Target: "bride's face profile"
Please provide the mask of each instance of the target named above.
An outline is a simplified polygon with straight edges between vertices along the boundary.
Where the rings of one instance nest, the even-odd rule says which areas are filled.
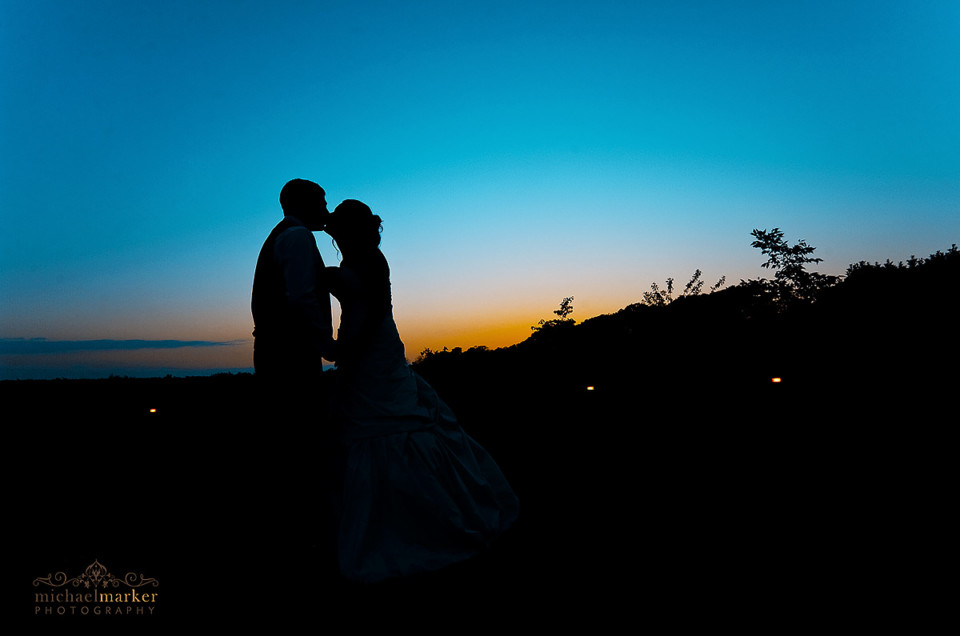
[[[349,234],[346,220],[339,206],[328,217],[324,231],[330,235],[338,244],[345,241],[349,243]]]

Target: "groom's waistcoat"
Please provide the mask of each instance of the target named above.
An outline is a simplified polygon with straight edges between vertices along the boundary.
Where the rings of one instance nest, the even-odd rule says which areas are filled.
[[[303,347],[303,335],[310,327],[304,316],[298,314],[288,302],[284,277],[275,254],[275,248],[277,237],[286,230],[299,224],[288,219],[284,219],[275,226],[264,243],[259,254],[254,279],[251,306],[254,323],[255,349],[268,347],[272,348]],[[318,258],[319,265],[316,273],[317,281],[322,280],[322,262]]]

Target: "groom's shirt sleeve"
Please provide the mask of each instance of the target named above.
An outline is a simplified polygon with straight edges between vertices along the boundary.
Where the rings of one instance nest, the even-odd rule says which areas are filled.
[[[320,356],[331,360],[334,343],[333,337],[330,298],[322,279],[324,268],[324,264],[317,248],[316,241],[311,231],[305,227],[295,226],[281,233],[277,238],[275,244],[275,256],[283,275],[287,300],[290,306],[304,318],[309,327],[310,342],[307,344]]]

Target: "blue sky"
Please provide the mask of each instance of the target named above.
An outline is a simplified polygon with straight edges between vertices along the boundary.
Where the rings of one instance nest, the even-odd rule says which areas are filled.
[[[817,245],[821,272],[842,273],[851,261],[910,258],[950,247],[960,236],[960,4],[953,2],[229,2],[23,1],[0,6],[0,339],[117,340],[114,354],[77,359],[78,352],[0,353],[3,377],[23,377],[42,367],[100,374],[133,367],[241,368],[250,366],[250,287],[258,246],[279,217],[278,190],[290,177],[310,178],[325,187],[332,205],[346,198],[364,199],[384,220],[383,249],[393,270],[396,317],[410,357],[425,348],[517,343],[566,296],[573,295],[579,320],[635,303],[652,282],[687,277],[699,267],[707,279],[761,277],[761,255],[749,246],[751,229],[781,227],[789,240]],[[181,340],[184,347],[155,349],[154,358],[125,340]],[[338,261],[329,237],[316,235],[327,265]]]

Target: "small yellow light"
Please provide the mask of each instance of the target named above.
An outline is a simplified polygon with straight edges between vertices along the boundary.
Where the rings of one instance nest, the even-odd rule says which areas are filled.
[[[148,412],[152,413],[156,413],[157,411],[157,409],[156,408],[152,408],[148,410],[150,411]]]
[[[770,380],[774,383],[781,383],[782,381],[783,380],[779,377],[775,377]]]
[[[590,385],[586,387],[587,392],[588,391],[594,391],[595,389],[596,388],[592,385]]]

